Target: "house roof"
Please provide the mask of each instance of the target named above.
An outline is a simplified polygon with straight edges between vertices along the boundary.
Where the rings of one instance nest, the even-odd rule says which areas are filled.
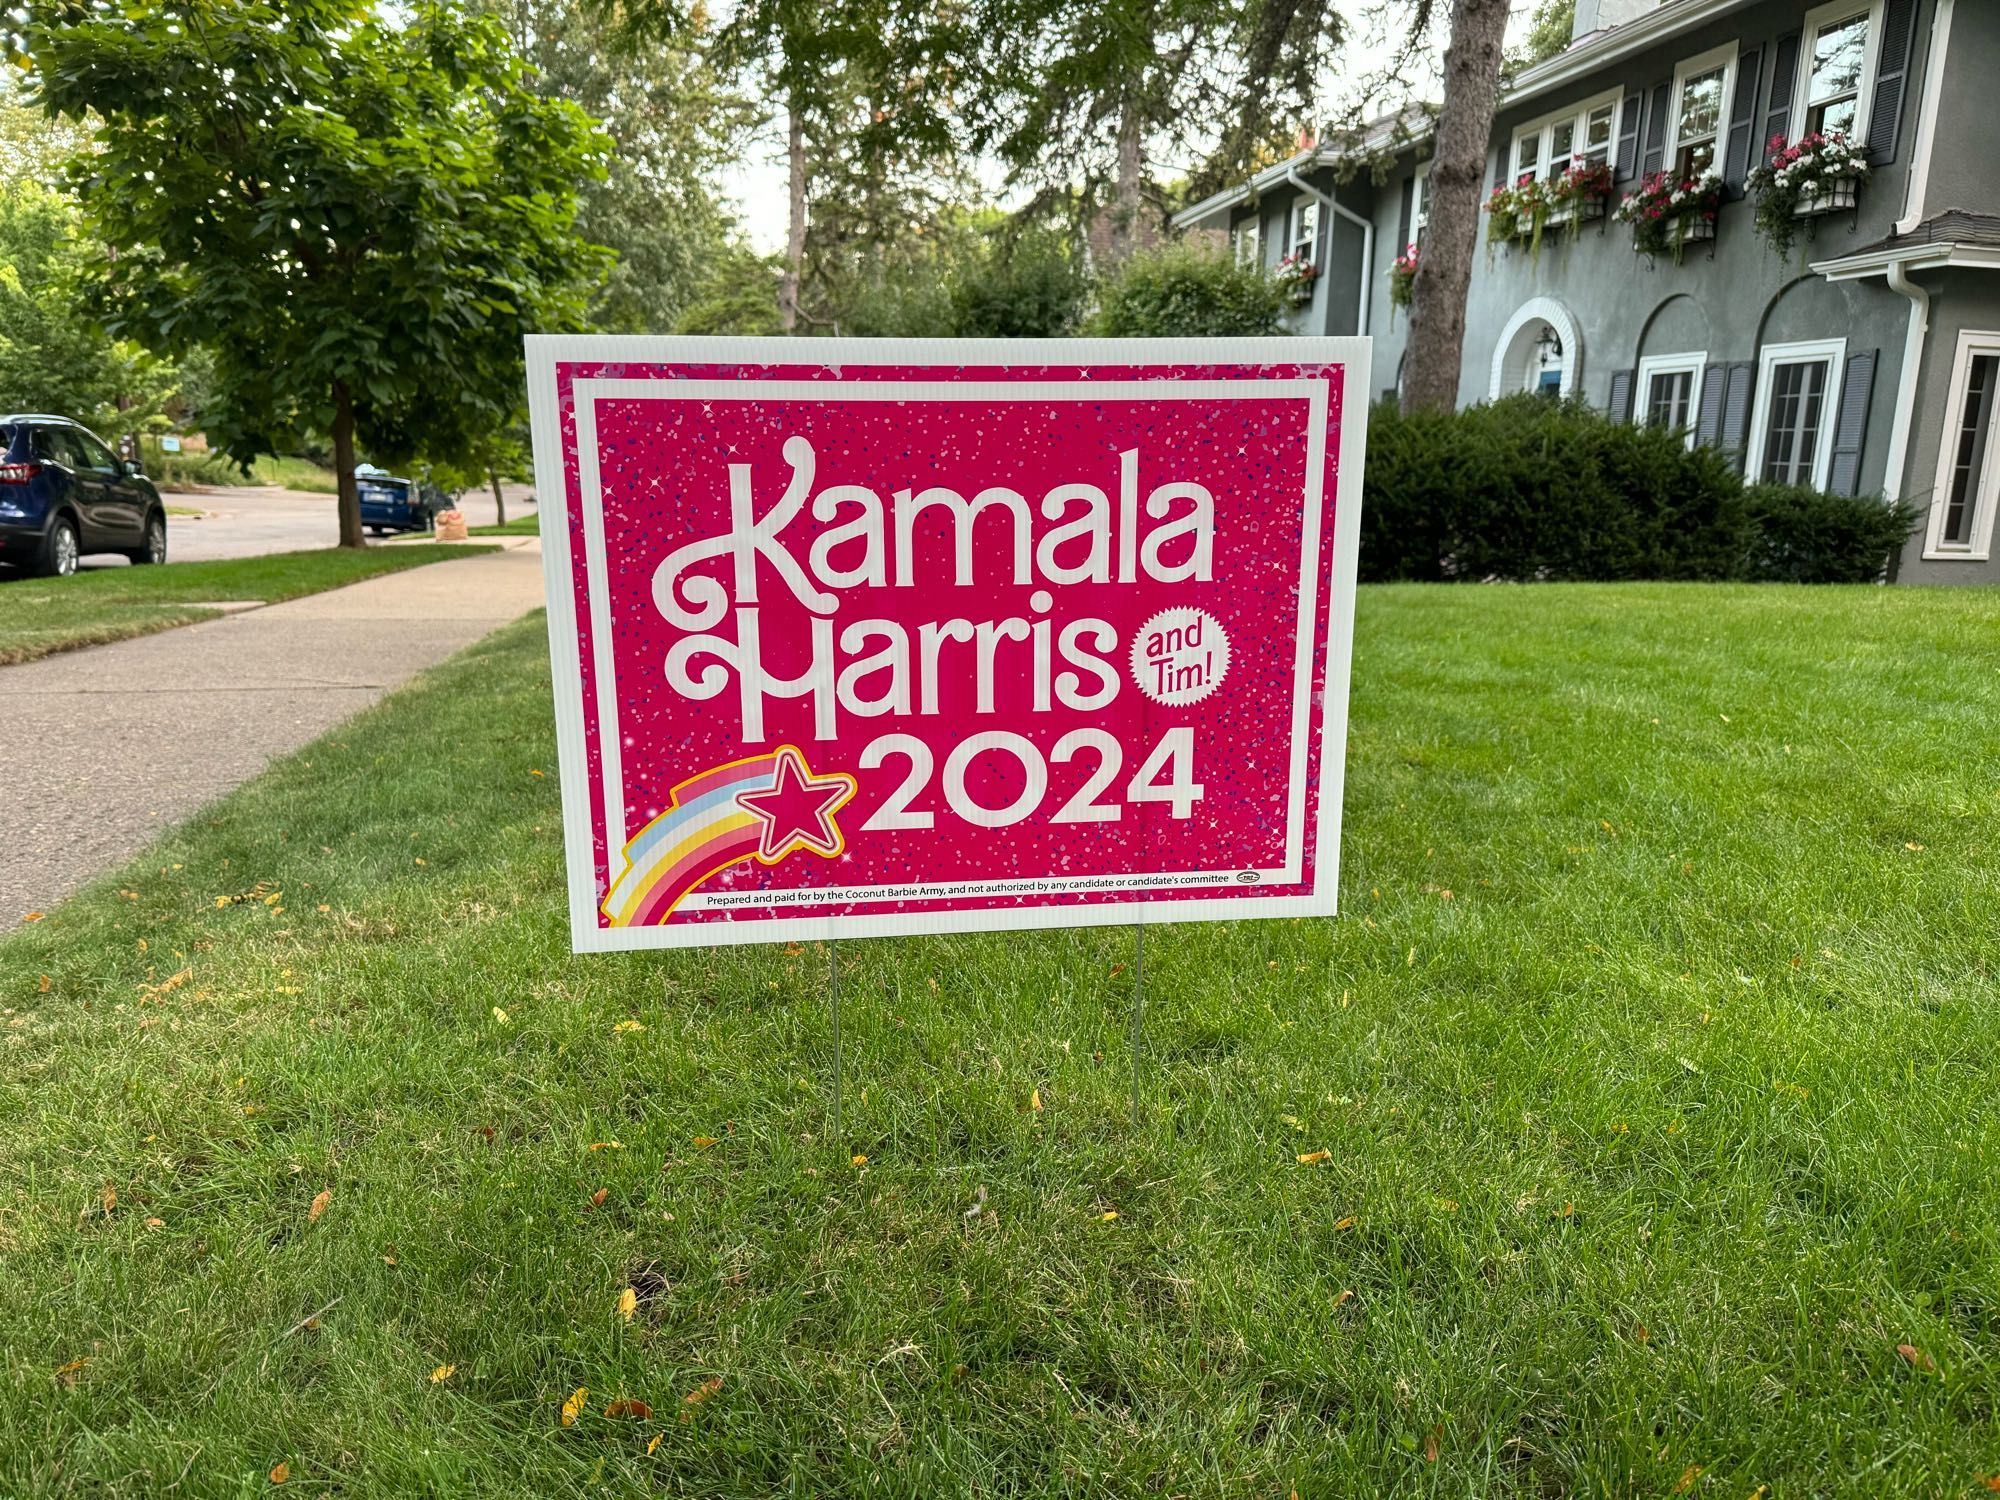
[[[1663,0],[1659,8],[1635,20],[1574,39],[1564,51],[1523,71],[1499,100],[1495,113],[1540,97],[1596,73],[1629,56],[1711,20],[1748,7],[1757,0]],[[1193,227],[1249,200],[1256,192],[1283,180],[1288,172],[1336,162],[1357,153],[1353,146],[1313,148],[1263,171],[1249,181],[1213,195],[1173,216],[1176,228]],[[1362,151],[1387,143],[1369,141],[1379,126],[1409,122],[1411,110],[1370,122],[1364,129]],[[1415,140],[1428,139],[1428,130],[1413,134]]]
[[[2000,215],[1950,208],[1923,220],[1906,233],[1894,233],[1842,256],[1812,263],[1813,272],[1839,282],[1882,273],[1893,263],[1909,269],[1936,269],[1948,266],[2000,268]]]

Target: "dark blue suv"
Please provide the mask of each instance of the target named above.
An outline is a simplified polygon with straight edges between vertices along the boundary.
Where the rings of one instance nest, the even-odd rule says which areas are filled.
[[[166,561],[167,532],[164,506],[157,490],[136,464],[121,460],[96,435],[71,420],[56,416],[26,414],[0,417],[0,560],[54,577],[74,574],[81,556],[93,553],[120,553],[136,564],[157,564]]]

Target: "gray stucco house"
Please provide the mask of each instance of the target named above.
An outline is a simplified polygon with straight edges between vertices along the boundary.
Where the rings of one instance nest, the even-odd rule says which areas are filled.
[[[1608,211],[1568,232],[1546,231],[1538,253],[1516,241],[1475,252],[1460,389],[1462,404],[1535,388],[1582,398],[1630,419],[1668,422],[1729,453],[1751,478],[1785,478],[1843,492],[1905,497],[1925,514],[1897,569],[1904,582],[2000,582],[1995,513],[2000,510],[2000,0],[1578,0],[1574,37],[1566,51],[1520,74],[1502,97],[1488,154],[1494,187],[1548,176],[1578,158],[1610,168],[1612,208],[1656,171],[1720,173],[1723,186],[1711,239],[1685,244],[1680,257],[1636,253],[1632,228]],[[1406,243],[1422,241],[1428,143],[1382,132],[1372,144],[1308,150],[1179,214],[1178,226],[1227,234],[1240,253],[1271,265],[1297,251],[1319,269],[1293,316],[1299,332],[1373,335],[1379,383],[1389,391],[1401,368],[1407,324],[1391,306],[1389,268]],[[1839,129],[1867,150],[1870,168],[1847,205],[1802,219],[1789,259],[1755,236],[1745,181],[1773,139]]]

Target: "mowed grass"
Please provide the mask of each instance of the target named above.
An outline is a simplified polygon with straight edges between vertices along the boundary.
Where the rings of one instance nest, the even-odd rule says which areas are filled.
[[[404,548],[328,549],[275,554],[244,559],[85,570],[69,578],[0,577],[0,667],[63,651],[123,639],[215,617],[219,612],[203,605],[235,601],[277,602],[335,588],[373,576],[493,549],[423,545]]]
[[[527,514],[514,516],[502,524],[468,527],[468,534],[474,536],[508,536],[539,535],[539,512],[531,512]]]
[[[284,1463],[290,1494],[806,1496],[1968,1495],[2000,1469],[2000,984],[2000,594],[1628,586],[1363,590],[1339,919],[1149,930],[1140,1123],[1130,1120],[1130,928],[842,944],[845,1134],[830,1135],[828,952],[818,945],[582,958],[567,953],[545,645],[534,620],[498,636],[231,797],[0,950],[0,1494],[246,1496]]]

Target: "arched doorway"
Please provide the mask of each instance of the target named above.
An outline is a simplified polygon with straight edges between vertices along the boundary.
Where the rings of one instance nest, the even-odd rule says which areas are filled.
[[[1575,392],[1583,353],[1575,319],[1563,305],[1550,298],[1538,297],[1523,305],[1509,321],[1495,348],[1490,393],[1491,398],[1523,392],[1544,394],[1552,398],[1567,397]]]

